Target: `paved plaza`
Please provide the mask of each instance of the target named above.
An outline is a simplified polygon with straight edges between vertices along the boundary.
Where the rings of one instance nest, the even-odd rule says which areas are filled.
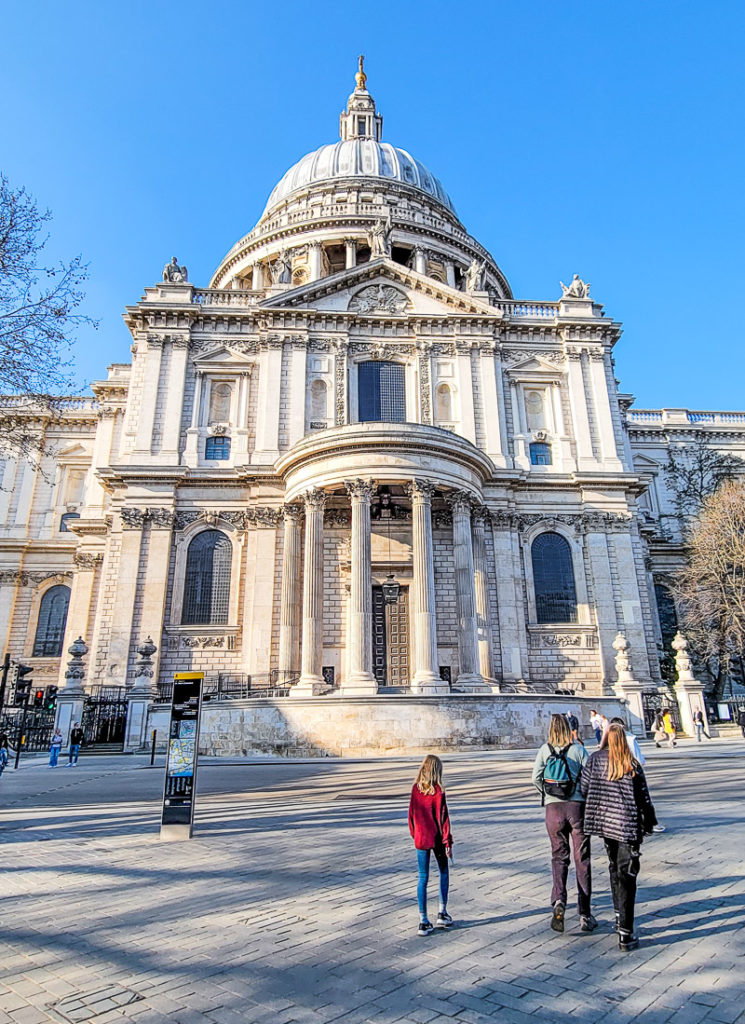
[[[644,843],[638,918],[642,947],[632,954],[619,953],[611,928],[612,915],[601,843],[594,843],[594,910],[602,925],[593,935],[581,934],[573,911],[563,936],[549,931],[549,850],[539,798],[528,786],[532,751],[483,753],[446,757],[446,782],[456,842],[450,908],[458,927],[423,938],[416,936],[415,861],[406,823],[407,800],[417,760],[202,763],[196,833],[192,842],[164,844],[157,837],[163,771],[139,757],[87,757],[75,768],[50,770],[38,759],[0,780],[0,833],[3,841],[0,937],[0,1021],[21,1024],[49,1021],[299,1024],[428,1024],[532,1024],[561,1021],[745,1022],[745,816],[743,805],[745,742],[680,743],[675,751],[647,749],[651,792],[667,832]],[[429,895],[436,912],[434,879]]]

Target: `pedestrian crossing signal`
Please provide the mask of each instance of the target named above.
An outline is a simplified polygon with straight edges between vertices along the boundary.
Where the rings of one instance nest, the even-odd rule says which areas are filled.
[[[52,712],[56,709],[56,705],[58,689],[57,685],[51,685],[46,688],[45,703],[45,710]]]

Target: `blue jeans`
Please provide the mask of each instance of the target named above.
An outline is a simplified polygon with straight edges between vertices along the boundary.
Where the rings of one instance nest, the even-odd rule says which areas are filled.
[[[445,848],[441,846],[431,850],[417,850],[418,872],[419,870],[417,892],[419,912],[426,917],[427,911],[427,887],[429,876],[430,856],[433,851],[440,873],[440,900],[443,908],[446,908],[449,888],[449,868],[448,859]]]
[[[55,767],[57,766],[60,750],[60,746],[55,746],[50,749],[50,754],[49,767]]]
[[[71,744],[69,750],[69,764],[77,764],[80,748],[80,744]]]

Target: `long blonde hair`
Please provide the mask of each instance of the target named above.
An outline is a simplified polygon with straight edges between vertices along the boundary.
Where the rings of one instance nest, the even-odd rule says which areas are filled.
[[[631,753],[623,726],[616,724],[610,724],[607,736],[608,760],[608,780],[613,781],[619,780],[628,774],[635,775],[638,765]]]
[[[434,755],[426,755],[419,769],[415,782],[416,786],[422,794],[430,795],[434,794],[436,785],[442,787],[442,777],[443,767],[440,758]]]
[[[548,743],[555,748],[561,748],[571,744],[572,740],[570,727],[566,716],[562,714],[552,714],[550,724],[548,736]]]

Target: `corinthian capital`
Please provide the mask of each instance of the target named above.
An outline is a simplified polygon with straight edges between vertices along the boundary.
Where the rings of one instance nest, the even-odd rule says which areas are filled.
[[[313,487],[303,493],[302,497],[305,503],[306,510],[323,510],[325,506],[326,498],[325,492],[317,488]]]
[[[290,521],[299,522],[302,518],[304,514],[304,509],[302,505],[298,503],[287,503],[289,504],[284,504],[282,510],[284,515],[285,523]]]
[[[370,479],[362,479],[358,478],[353,480],[344,481],[345,488],[350,498],[370,501],[375,489],[375,483]]]
[[[470,515],[471,509],[475,503],[473,496],[469,492],[462,490],[452,492],[446,496],[446,500],[452,509],[454,514],[465,514]]]
[[[420,479],[415,479],[406,485],[407,494],[414,500],[431,502],[435,492],[436,488],[434,484],[428,481]]]

